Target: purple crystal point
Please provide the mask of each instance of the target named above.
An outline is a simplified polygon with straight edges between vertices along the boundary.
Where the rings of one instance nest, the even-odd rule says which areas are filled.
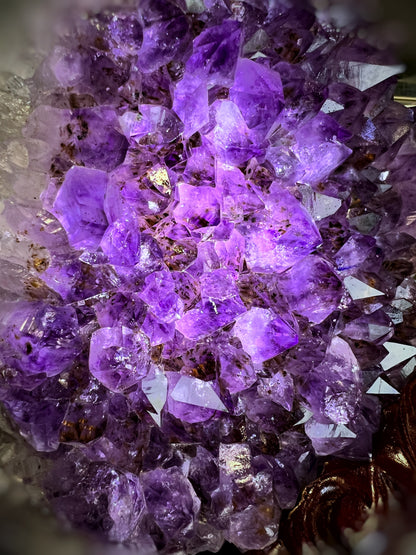
[[[209,187],[196,187],[183,183],[179,183],[177,187],[179,197],[177,207],[173,210],[173,214],[177,223],[182,223],[187,227],[191,229],[197,229],[202,227],[219,225],[220,220],[220,204],[218,198],[216,189]]]
[[[209,299],[198,304],[196,308],[190,310],[183,315],[181,319],[176,322],[176,329],[189,339],[200,339],[209,335],[226,325],[234,321],[236,317],[245,312],[246,308],[240,299],[237,297],[216,301]]]
[[[335,453],[341,450],[347,446],[356,438],[356,434],[343,424],[325,423],[320,423],[311,418],[305,425],[305,430],[311,440],[316,453],[319,455],[326,455]]]
[[[254,363],[261,363],[276,356],[287,349],[297,344],[298,338],[296,331],[287,323],[270,310],[257,307],[253,307],[248,311],[238,317],[233,331],[235,336],[241,341],[244,351],[249,354]]]
[[[176,86],[175,90],[175,94],[173,102],[173,109],[184,124],[184,137],[190,137],[209,123],[208,86],[206,80],[200,79],[194,75],[186,73]]]
[[[238,225],[237,229],[246,239],[246,262],[253,271],[280,272],[291,266],[296,262],[314,250],[321,243],[321,236],[313,221],[299,202],[288,192],[274,183],[270,189],[270,194],[265,203],[270,203],[270,208],[266,205],[266,210],[262,211]]]
[[[260,395],[271,398],[274,402],[283,406],[287,410],[291,412],[294,398],[294,385],[292,377],[289,374],[277,373],[270,378],[261,378],[257,389]]]
[[[253,365],[249,356],[241,349],[237,349],[231,345],[224,345],[219,348],[220,375],[220,379],[230,393],[235,393],[247,389],[256,382],[257,378]]]
[[[53,76],[59,84],[65,87],[70,87],[76,85],[82,81],[84,77],[84,68],[85,58],[80,52],[73,52],[71,49],[60,46],[55,47],[50,56],[47,65]]]
[[[204,393],[208,393],[209,396],[213,396],[214,391],[208,383],[209,388],[204,388],[194,403],[190,396],[192,391],[188,386],[188,382],[182,382],[179,387],[178,392],[179,401],[175,399],[176,393],[172,398],[172,394],[179,382],[183,377],[188,378],[179,374],[168,372],[167,375],[169,386],[169,394],[167,399],[166,408],[167,412],[181,421],[193,424],[207,421],[215,416],[215,409],[209,408],[205,406]],[[217,396],[213,398],[218,402],[216,398]]]
[[[227,269],[220,269],[205,273],[201,277],[201,299],[209,299],[221,301],[234,297],[238,295],[237,280],[237,274],[234,272]]]
[[[249,187],[242,172],[237,168],[231,167],[224,164],[217,164],[216,185],[221,191],[222,197],[222,215],[230,221],[236,223],[242,221],[244,217],[250,214],[254,214],[264,208],[264,204],[257,194],[252,190]]]
[[[163,270],[158,272],[154,272],[145,278],[145,288],[140,294],[141,299],[147,304],[152,312],[160,321],[169,323],[180,318],[183,310],[183,303],[175,291],[175,284],[169,272]]]
[[[138,383],[147,373],[149,362],[149,347],[147,339],[141,334],[136,333],[127,327],[101,328],[92,334],[91,341],[89,363],[90,372],[104,385],[111,391],[123,391]]]
[[[281,275],[279,281],[279,289],[286,297],[293,310],[299,314],[306,317],[312,322],[317,324],[320,323],[336,309],[341,299],[343,292],[342,284],[328,263],[316,255],[311,255],[298,262],[290,269]]]
[[[161,321],[155,316],[150,312],[148,312],[141,327],[142,331],[148,336],[151,346],[162,345],[174,339],[175,330],[175,326],[173,322],[168,323]]]
[[[346,131],[340,128],[334,119],[325,114],[318,114],[317,116],[303,125],[297,130],[293,150],[301,165],[303,172],[302,181],[311,185],[316,184],[325,179],[331,174],[331,172],[345,161],[351,153],[351,149],[344,145],[343,142],[350,138],[350,134]]]
[[[256,131],[256,135],[262,141],[276,119],[283,105],[283,92],[281,80],[278,73],[257,62],[244,58],[240,58],[237,65],[236,73],[234,83],[230,90],[230,98],[239,108],[249,128]]]
[[[213,129],[207,136],[214,146],[218,157],[222,161],[229,164],[237,166],[244,164],[251,158],[261,155],[263,151],[252,141],[252,136],[240,110],[236,104],[229,100],[218,100],[213,104],[212,109],[213,117],[215,124]]]
[[[125,266],[133,266],[140,260],[141,238],[137,223],[133,220],[118,220],[111,224],[106,230],[102,238],[100,245],[103,251],[111,264]]]
[[[108,501],[108,508],[109,517],[113,520],[113,525],[110,530],[109,537],[110,541],[123,542],[136,538],[137,528],[143,516],[145,509],[145,502],[142,488],[138,478],[134,474],[126,473],[114,477],[114,487],[110,489],[110,493]]]
[[[201,33],[194,41],[194,50],[186,65],[186,71],[193,75],[207,79],[209,85],[229,86],[232,85],[240,47],[241,34],[239,22],[227,20],[220,25],[208,28]]]
[[[2,326],[4,339],[0,344],[0,355],[2,364],[15,370],[20,374],[23,381],[26,375],[43,374],[48,377],[56,375],[68,369],[75,360],[81,349],[79,334],[79,326],[75,310],[69,306],[62,307],[47,305],[41,303],[19,302],[2,306],[3,319]],[[21,379],[17,375],[16,380]]]
[[[175,467],[165,469],[159,468],[143,474],[141,478],[147,510],[165,538],[167,542],[179,542],[192,534],[192,529],[200,506],[200,502],[187,478]]]
[[[165,145],[177,139],[183,130],[183,125],[176,115],[170,110],[162,106],[147,104],[141,104],[138,112],[125,112],[120,118],[120,125],[123,132],[131,144],[139,146],[155,145],[155,149],[159,145]]]
[[[387,314],[381,310],[379,310],[370,314],[361,316],[347,323],[343,329],[342,334],[352,339],[371,342],[376,344],[388,341],[394,333],[394,328],[391,320]]]
[[[186,404],[201,407],[205,409],[219,410],[227,413],[227,409],[218,396],[210,382],[203,381],[189,376],[180,376],[176,384],[170,393],[170,397],[175,401]]]
[[[128,142],[119,129],[118,121],[116,112],[110,107],[103,106],[98,108],[87,108],[74,110],[71,121],[66,128],[69,135],[68,140],[69,147],[75,149],[73,160],[78,164],[106,171],[110,171],[123,162],[128,148]]]
[[[9,393],[8,399],[3,403],[19,427],[20,433],[35,450],[42,452],[52,452],[58,449],[60,442],[60,430],[61,424],[66,415],[68,404],[67,400],[53,399],[46,399],[36,391],[32,394],[22,390],[22,391]]]
[[[114,51],[121,56],[130,54],[134,55],[141,46],[143,41],[143,30],[137,14],[133,13],[121,13],[113,14],[108,26],[108,34],[110,39],[114,44],[116,48],[120,52]]]
[[[102,171],[78,166],[74,166],[68,172],[55,200],[54,207],[57,216],[68,235],[69,242],[76,248],[96,248],[107,226],[107,222],[103,207],[105,193],[108,179],[107,174]]]
[[[127,164],[121,165],[110,174],[104,204],[105,213],[110,223],[116,220],[130,220],[136,215],[138,226],[141,217],[162,212],[168,204],[172,189],[170,176],[165,166],[158,164],[155,160],[155,166],[148,172],[146,167],[137,166],[134,170]]]

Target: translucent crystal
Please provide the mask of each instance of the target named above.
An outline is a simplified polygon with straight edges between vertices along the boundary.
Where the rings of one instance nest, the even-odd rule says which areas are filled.
[[[293,328],[270,310],[257,307],[253,307],[242,315],[238,317],[234,329],[234,335],[240,339],[244,349],[250,356],[254,363],[261,363],[275,356],[289,348],[297,344],[298,336]]]
[[[210,383],[186,376],[181,376],[171,393],[172,399],[184,403],[199,406],[205,408],[227,412],[227,409],[213,389]]]
[[[400,363],[405,361],[412,357],[416,354],[416,347],[409,345],[401,344],[393,342],[386,342],[383,346],[388,352],[388,354],[381,362],[382,369],[386,371]]]
[[[367,390],[366,394],[379,395],[396,395],[400,393],[397,390],[380,377],[378,377],[371,387]]]

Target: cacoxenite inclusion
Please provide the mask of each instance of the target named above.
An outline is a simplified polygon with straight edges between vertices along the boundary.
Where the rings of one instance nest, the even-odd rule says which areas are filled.
[[[404,259],[414,246],[413,112],[392,102],[393,77],[402,68],[349,31],[338,28],[305,5],[260,1],[232,2],[148,0],[122,8],[105,9],[76,20],[37,71],[32,82],[34,107],[24,131],[32,174],[46,178],[41,200],[15,197],[5,205],[4,215],[19,245],[20,256],[6,262],[12,281],[1,274],[1,400],[23,436],[46,460],[40,483],[57,514],[110,540],[140,545],[140,553],[219,550],[225,538],[241,549],[265,549],[277,540],[281,509],[293,508],[301,487],[314,476],[316,454],[363,458],[371,454],[371,438],[378,425],[379,402],[375,394],[395,394],[410,367],[386,377],[381,375],[416,354],[406,322],[414,297],[413,267]]]

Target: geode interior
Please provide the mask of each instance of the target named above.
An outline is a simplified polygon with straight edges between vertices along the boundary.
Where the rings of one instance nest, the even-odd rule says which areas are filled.
[[[2,219],[9,224],[1,244],[0,398],[23,438],[44,458],[46,470],[37,478],[56,514],[111,541],[139,546],[141,554],[217,551],[226,539],[242,550],[263,549],[277,541],[281,510],[293,508],[301,488],[315,476],[317,456],[339,456],[362,460],[370,457],[372,436],[378,425],[381,397],[397,394],[415,364],[413,255],[415,251],[415,169],[414,112],[392,101],[396,74],[404,70],[390,57],[301,2],[198,0],[144,0],[128,6],[103,9],[74,20],[29,82],[33,108],[23,133],[30,171],[16,177],[15,196],[5,203]]]

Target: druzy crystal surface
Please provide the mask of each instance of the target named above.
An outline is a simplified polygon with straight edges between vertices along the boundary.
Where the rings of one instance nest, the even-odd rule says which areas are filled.
[[[415,363],[413,257],[415,249],[414,112],[393,102],[394,76],[402,70],[389,55],[366,43],[349,28],[342,28],[299,2],[149,0],[91,12],[67,24],[59,42],[27,83],[32,92],[32,108],[22,139],[28,160],[28,172],[16,173],[15,195],[5,203],[1,222],[0,397],[18,431],[46,462],[38,482],[57,515],[112,542],[124,542],[140,553],[194,553],[219,550],[225,539],[243,550],[265,550],[278,540],[280,511],[292,508],[302,487],[314,476],[319,456],[368,459],[384,397],[397,394]]]

